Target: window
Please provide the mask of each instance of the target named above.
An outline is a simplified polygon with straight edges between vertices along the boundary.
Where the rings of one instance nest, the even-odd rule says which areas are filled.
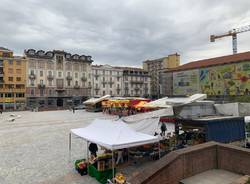
[[[75,78],[78,78],[78,73],[75,73]]]
[[[40,71],[40,77],[43,77],[43,71]]]
[[[16,81],[20,82],[21,81],[21,77],[16,77]]]
[[[43,80],[40,80],[40,84],[43,84]]]
[[[23,93],[16,93],[16,97],[19,98],[24,98],[25,94]]]
[[[9,65],[13,65],[13,61],[12,60],[8,60],[8,63]]]
[[[50,86],[54,85],[52,84],[52,80],[49,80],[49,86]]]
[[[14,97],[14,93],[6,93],[5,96],[6,98],[10,98]]]
[[[13,77],[9,77],[8,79],[9,81],[13,81]]]
[[[67,80],[67,86],[70,86],[71,84],[71,80]]]
[[[44,96],[44,90],[42,89],[40,89],[40,96]]]
[[[103,82],[105,82],[105,77],[103,77]]]
[[[62,76],[62,72],[58,72],[58,77],[61,77]]]
[[[103,96],[105,96],[105,91],[103,91]]]
[[[53,61],[48,61],[47,64],[47,68],[53,70],[54,69],[54,65]]]
[[[33,71],[32,69],[30,74],[34,75],[34,69]]]
[[[12,68],[8,68],[8,72],[9,74],[13,74],[13,69]]]
[[[50,71],[48,72],[49,76],[52,76],[52,71]]]
[[[16,69],[16,74],[21,74],[21,69]]]
[[[34,86],[34,80],[30,80],[30,85],[33,86]]]
[[[112,71],[110,71],[110,75],[112,75]]]
[[[78,86],[78,81],[75,81],[75,85]]]
[[[117,77],[117,81],[119,82],[120,78],[121,77]]]
[[[44,69],[45,67],[45,62],[43,61],[38,61],[38,68],[40,69]]]
[[[110,91],[110,95],[112,96],[112,91]]]
[[[35,90],[33,89],[31,89],[31,95],[34,95],[35,94]]]
[[[52,93],[52,90],[49,90],[49,94],[51,97]]]
[[[103,83],[103,88],[105,88],[105,83]]]
[[[103,69],[103,75],[105,75],[105,71]]]

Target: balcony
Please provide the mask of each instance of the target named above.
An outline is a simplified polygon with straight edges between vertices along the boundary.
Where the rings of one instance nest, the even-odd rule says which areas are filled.
[[[29,77],[29,79],[34,80],[36,79],[36,75],[34,74],[30,74]]]
[[[131,84],[143,84],[145,82],[143,81],[131,81]]]
[[[65,88],[63,87],[59,87],[57,86],[56,90],[57,92],[61,92],[65,91]]]
[[[80,89],[80,85],[74,85],[75,90],[76,89]]]
[[[83,82],[87,81],[87,78],[85,77],[81,77],[81,79]]]
[[[68,80],[72,80],[72,76],[67,76],[66,79]]]
[[[102,81],[102,84],[107,84],[107,82],[106,81]]]
[[[141,89],[138,87],[136,87],[135,90],[138,91]]]
[[[99,87],[95,87],[94,91],[95,90],[97,90],[97,91],[101,89]]]
[[[114,84],[114,82],[112,81],[107,82],[110,84]]]
[[[45,88],[45,84],[38,84],[38,88],[43,89]]]
[[[119,87],[115,90],[120,91],[122,89]]]
[[[54,76],[52,75],[48,75],[47,78],[49,80],[53,80],[54,78]]]

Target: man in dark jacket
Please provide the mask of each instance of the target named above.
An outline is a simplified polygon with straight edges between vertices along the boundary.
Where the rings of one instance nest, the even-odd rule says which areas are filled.
[[[89,151],[92,153],[90,154],[96,157],[97,157],[97,154],[96,154],[98,150],[98,148],[96,144],[94,143],[90,143],[89,147]]]

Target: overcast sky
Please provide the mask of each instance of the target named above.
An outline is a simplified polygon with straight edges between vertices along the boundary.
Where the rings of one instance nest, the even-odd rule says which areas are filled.
[[[231,37],[227,37],[212,43],[209,42],[209,34],[220,34],[226,32],[231,29],[250,24],[250,0],[135,0],[21,0],[0,0],[0,45],[8,48],[14,51],[17,55],[22,55],[24,49],[30,48],[47,50],[60,49],[73,53],[83,54],[92,56],[95,64],[103,64],[141,66],[143,60],[162,57],[176,52],[181,55],[181,63],[186,63],[195,60],[231,54],[232,50]],[[250,50],[250,32],[238,34],[238,52],[242,52]]]

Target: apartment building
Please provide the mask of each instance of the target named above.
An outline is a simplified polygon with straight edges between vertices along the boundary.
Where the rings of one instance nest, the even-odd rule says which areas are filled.
[[[150,83],[151,88],[151,92],[152,96],[156,98],[162,96],[163,92],[162,91],[162,87],[160,81],[160,72],[168,70],[179,66],[180,64],[180,55],[176,53],[177,54],[172,54],[162,58],[150,60],[147,60],[143,62],[143,69],[149,72],[149,74],[151,77],[151,85]]]
[[[150,89],[150,85],[151,79],[148,72],[140,68],[126,67],[121,67],[123,70],[123,87],[124,91],[123,96],[128,96],[143,97],[147,97],[151,96]]]
[[[26,62],[25,58],[17,56],[13,56],[13,51],[10,50],[6,48],[0,47],[0,109],[5,110],[21,110],[25,109],[25,95],[26,73]]]
[[[92,65],[92,85],[93,83],[92,92],[92,96],[103,96],[108,94],[112,96],[123,96],[123,72],[122,68],[110,66],[111,65]]]
[[[27,59],[27,87],[26,91],[27,97],[27,106],[31,108],[43,108],[47,109],[62,108],[66,108],[70,106],[79,104],[89,96],[91,95],[91,64],[93,61],[91,56],[87,56],[83,55],[73,54],[60,50],[47,51],[39,50],[29,49],[24,51],[24,53]]]

